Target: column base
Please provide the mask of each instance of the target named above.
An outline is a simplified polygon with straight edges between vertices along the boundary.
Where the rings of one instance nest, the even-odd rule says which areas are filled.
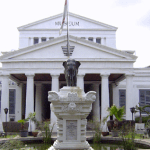
[[[56,140],[53,145],[54,146],[52,146],[47,150],[74,150],[78,149],[83,150],[95,150],[91,147],[90,147],[89,143],[87,141],[83,142],[61,142],[61,143],[57,140]]]

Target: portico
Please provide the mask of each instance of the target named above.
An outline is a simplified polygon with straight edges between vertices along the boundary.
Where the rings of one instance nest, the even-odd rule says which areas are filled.
[[[18,92],[16,100],[17,100],[16,106],[15,119],[16,121],[20,119],[25,117],[26,118],[30,112],[36,112],[36,114],[37,120],[41,121],[46,119],[50,119],[52,123],[53,122],[56,122],[56,118],[53,112],[49,111],[50,107],[49,104],[47,100],[47,95],[48,91],[59,91],[59,90],[62,86],[66,85],[65,78],[63,73],[59,74],[44,74],[34,73],[14,74],[14,73],[3,77],[3,83],[2,88],[8,88],[9,81],[9,77],[16,82],[17,82],[17,89],[23,92]],[[93,74],[87,73],[83,74],[79,74],[77,78],[77,84],[80,88],[84,89],[85,93],[91,90],[96,91],[97,95],[96,96],[96,100],[93,104],[93,110],[88,118],[89,119],[95,119],[99,120],[107,115],[107,113],[106,109],[113,104],[113,97],[112,93],[115,87],[110,86],[118,83],[118,82],[125,78],[125,74],[121,74],[101,73],[97,74],[91,73]],[[132,74],[128,74],[126,80],[127,78],[127,95],[129,95],[128,99],[127,99],[130,103],[131,99],[131,95],[132,87],[129,83],[133,82],[132,81]],[[2,101],[1,105],[3,109],[4,108],[9,107],[8,103],[5,103],[7,99],[8,102],[8,96],[6,97],[2,97]],[[130,119],[131,115],[130,112],[127,117]],[[130,109],[130,104],[129,107],[127,104],[126,109]],[[3,93],[3,89],[2,91],[2,95],[6,95],[7,94]],[[25,87],[27,88],[23,88],[23,84]],[[5,122],[5,117],[3,119]],[[25,94],[25,97],[22,96]],[[20,112],[22,113],[17,113]]]

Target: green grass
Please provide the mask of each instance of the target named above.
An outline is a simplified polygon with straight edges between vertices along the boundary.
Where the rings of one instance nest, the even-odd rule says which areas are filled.
[[[19,134],[14,134],[16,135],[7,135],[7,137],[3,136],[5,137],[0,137],[1,138],[14,138]]]
[[[143,138],[143,134],[135,134],[135,139],[139,139]],[[129,133],[129,134],[124,137],[128,138],[132,138],[132,134]]]
[[[143,139],[144,134],[135,134],[135,139]],[[132,135],[130,134],[125,136],[127,138],[131,138]],[[112,135],[108,134],[110,135],[105,136],[108,137],[112,137]],[[146,138],[149,139],[150,139],[150,138]]]

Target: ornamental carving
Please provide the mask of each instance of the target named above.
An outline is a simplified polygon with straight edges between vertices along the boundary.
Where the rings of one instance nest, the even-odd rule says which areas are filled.
[[[89,91],[86,95],[85,97],[86,101],[93,101],[93,103],[96,99],[96,92],[94,91]]]
[[[79,98],[77,93],[68,93],[68,101],[79,101]]]
[[[49,91],[48,94],[48,101],[53,102],[54,101],[58,101],[59,100],[59,96],[57,92],[51,91]]]
[[[63,105],[62,108],[62,112],[73,113],[80,112],[82,108],[81,104],[76,104],[72,102],[67,105]]]

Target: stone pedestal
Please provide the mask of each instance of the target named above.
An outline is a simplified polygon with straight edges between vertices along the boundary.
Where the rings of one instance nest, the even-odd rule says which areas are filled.
[[[51,101],[51,109],[55,114],[57,117],[57,139],[54,143],[49,149],[50,150],[58,150],[65,149],[63,150],[72,149],[85,149],[92,150],[92,149],[89,144],[86,140],[86,128],[87,122],[86,117],[88,116],[92,109],[92,103],[95,101],[96,97],[96,93],[95,91],[91,91],[85,94],[79,87],[63,87],[60,91],[60,92],[49,91],[48,94],[48,99],[50,103]]]

